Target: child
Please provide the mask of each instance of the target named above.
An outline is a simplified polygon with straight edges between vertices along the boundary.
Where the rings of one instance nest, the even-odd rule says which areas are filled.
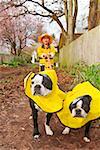
[[[52,44],[51,46],[51,44],[53,40],[52,36],[50,36],[50,35],[46,33],[47,34],[44,34],[38,37],[40,38],[38,39],[42,44],[39,48],[38,46],[37,52],[39,59],[39,63],[40,71],[44,71],[47,67],[47,69],[52,69],[54,64],[54,60],[53,60],[56,50]]]

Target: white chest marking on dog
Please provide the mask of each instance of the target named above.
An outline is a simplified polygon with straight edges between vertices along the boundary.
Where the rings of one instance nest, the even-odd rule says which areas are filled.
[[[46,134],[52,136],[53,135],[53,131],[51,130],[50,126],[49,126],[45,124],[45,128]]]
[[[63,135],[69,134],[70,130],[70,128],[69,127],[65,127],[65,128],[62,132]]]

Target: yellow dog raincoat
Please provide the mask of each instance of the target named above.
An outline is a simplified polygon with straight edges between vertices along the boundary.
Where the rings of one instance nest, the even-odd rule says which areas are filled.
[[[66,97],[64,102],[64,106],[62,110],[57,113],[57,114],[59,118],[63,125],[67,126],[71,128],[79,128],[83,126],[88,122],[91,120],[92,120],[96,119],[100,117],[100,91],[93,86],[88,82],[85,82],[78,84],[74,89],[66,94]],[[90,105],[90,110],[86,118],[84,118],[72,117],[69,107],[72,102],[77,98],[81,96],[83,96],[84,95],[90,95],[92,98]]]
[[[32,72],[28,74],[28,75],[24,80],[24,82],[25,94],[30,98],[44,111],[50,113],[56,112],[62,109],[63,105],[63,101],[66,95],[66,94],[59,89],[57,85],[57,76],[55,71],[53,70],[47,70],[39,73],[40,74],[45,74],[49,76],[52,81],[53,85],[53,89],[52,89],[51,93],[50,93],[46,96],[40,96],[32,95],[31,88],[31,78],[34,77],[34,73],[32,73]]]

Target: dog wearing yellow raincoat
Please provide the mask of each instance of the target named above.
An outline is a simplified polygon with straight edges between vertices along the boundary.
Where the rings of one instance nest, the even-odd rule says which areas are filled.
[[[63,101],[65,98],[66,94],[59,89],[57,83],[57,76],[55,71],[53,70],[45,70],[47,71],[40,72],[37,74],[32,73],[32,72],[28,74],[24,81],[25,93],[30,99],[29,101],[32,109],[33,121],[34,125],[34,129],[33,136],[34,138],[38,138],[40,136],[40,132],[39,132],[37,119],[38,117],[38,110],[40,110],[40,109],[47,113],[46,118],[45,126],[46,134],[49,135],[53,135],[53,131],[51,129],[49,125],[52,114],[53,113],[59,111],[63,108]]]
[[[62,133],[64,134],[68,134],[70,130],[70,128],[75,128],[73,129],[81,128],[83,126],[87,127],[85,129],[84,141],[86,142],[90,142],[89,134],[90,124],[91,126],[91,121],[96,119],[100,117],[100,91],[94,87],[91,83],[87,82],[83,82],[83,83],[78,84],[74,89],[66,94],[66,97],[64,101],[63,109],[57,113],[58,116],[62,124],[66,126]]]
[[[29,75],[28,74],[24,81],[25,93],[30,99],[30,105],[32,109],[33,118],[34,126],[34,132],[33,134],[34,138],[38,138],[40,134],[38,128],[37,118],[38,116],[38,110],[41,109],[45,112],[47,113],[46,118],[45,126],[46,134],[49,135],[53,135],[53,131],[51,129],[49,125],[52,114],[52,113],[56,112],[62,124],[66,126],[66,127],[62,133],[64,134],[68,134],[70,130],[70,128],[74,128],[75,129],[83,127],[81,126],[86,126],[85,131],[84,139],[86,142],[90,142],[89,133],[89,132],[91,121],[96,119],[100,117],[100,91],[93,86],[88,82],[84,82],[79,84],[71,91],[65,94],[60,90],[59,89],[57,85],[57,76],[55,71],[53,70],[48,70],[35,74],[31,72]]]

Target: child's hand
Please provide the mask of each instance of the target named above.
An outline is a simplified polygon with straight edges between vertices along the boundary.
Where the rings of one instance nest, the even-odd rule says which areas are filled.
[[[49,53],[49,57],[51,60],[54,56],[54,54],[53,53]]]
[[[47,58],[47,54],[44,53],[40,56],[43,58]]]

